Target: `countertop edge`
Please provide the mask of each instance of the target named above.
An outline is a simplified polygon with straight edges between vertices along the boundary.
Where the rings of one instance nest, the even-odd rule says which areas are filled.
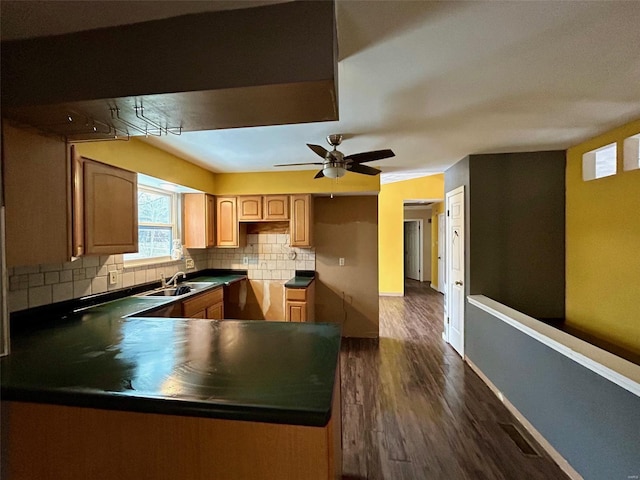
[[[62,406],[131,412],[147,414],[169,415],[278,424],[317,427],[326,427],[332,415],[332,406],[326,411],[311,412],[307,410],[264,408],[237,404],[231,405],[205,403],[198,401],[148,397],[144,398],[119,395],[113,391],[111,395],[106,395],[102,392],[48,391],[3,387],[0,391],[2,402],[16,402],[57,405]]]

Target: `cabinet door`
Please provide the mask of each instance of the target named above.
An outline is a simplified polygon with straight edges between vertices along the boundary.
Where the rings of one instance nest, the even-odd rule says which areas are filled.
[[[246,225],[240,226],[237,214],[237,201],[236,197],[216,197],[216,246],[221,247],[228,247],[235,248],[246,245]]]
[[[206,318],[220,320],[224,319],[224,302],[219,302],[206,309]]]
[[[290,237],[290,245],[298,247],[312,247],[313,200],[312,195],[291,195],[291,202]]]
[[[138,248],[137,182],[137,174],[132,172],[98,162],[90,159],[82,158],[83,182],[83,213],[85,245],[83,255],[102,255],[137,252]]]
[[[214,221],[215,213],[215,198],[208,194],[195,193],[193,194],[184,194],[183,200],[184,204],[184,246],[187,248],[207,248],[215,245],[215,225]]]
[[[29,131],[16,128],[2,121],[2,174],[5,211],[5,231],[6,261],[8,267],[54,263],[61,263],[69,260],[71,256],[71,175],[67,149],[64,141],[56,138],[42,136]]]
[[[215,196],[207,194],[205,196],[206,205],[205,212],[206,238],[206,246],[211,247],[215,246],[215,213],[216,209],[215,202]]]
[[[307,306],[305,302],[287,302],[286,307],[285,320],[292,322],[306,322],[307,315],[306,310],[307,310]]]
[[[263,211],[262,196],[240,196],[238,199],[238,217],[239,221],[259,221],[263,219]]]
[[[206,311],[204,310],[199,312],[198,312],[190,316],[189,318],[199,318],[203,319],[207,318],[206,315]]]
[[[265,220],[289,220],[289,195],[271,195],[263,197],[264,212],[263,216]]]

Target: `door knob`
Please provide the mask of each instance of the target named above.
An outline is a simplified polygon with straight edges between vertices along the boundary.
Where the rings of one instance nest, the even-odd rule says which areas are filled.
[[[455,281],[455,285],[457,285],[462,286],[463,284],[463,282],[459,281]]]

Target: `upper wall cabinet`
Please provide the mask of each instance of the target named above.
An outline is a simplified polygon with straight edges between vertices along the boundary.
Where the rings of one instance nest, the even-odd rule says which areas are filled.
[[[73,255],[105,255],[138,252],[137,180],[136,173],[79,156],[72,146],[74,194],[73,211]]]
[[[184,246],[187,248],[206,248],[215,246],[215,197],[211,195],[202,193],[188,193],[183,195],[184,213]]]
[[[2,130],[2,150],[4,193],[6,212],[6,259],[8,267],[49,263],[61,263],[71,258],[71,175],[65,142],[52,137],[46,137],[24,130],[15,128],[3,121]]]
[[[72,161],[69,161],[68,149],[63,141],[50,137],[46,137],[2,123],[3,139],[4,188],[6,211],[6,253],[8,267],[68,262],[72,256],[91,255],[105,255],[137,251],[137,179],[135,173],[80,157],[71,149]]]
[[[285,221],[289,219],[289,195],[269,195],[267,196],[242,196],[238,197],[238,215],[239,221]]]
[[[307,194],[305,195],[291,195],[291,202],[290,237],[290,246],[295,247],[311,247],[313,244],[313,197]]]
[[[264,220],[273,220],[280,221],[289,219],[289,195],[271,195],[263,197],[264,209]]]
[[[246,225],[241,226],[238,220],[237,205],[237,197],[216,197],[216,247],[237,248],[246,244]]]

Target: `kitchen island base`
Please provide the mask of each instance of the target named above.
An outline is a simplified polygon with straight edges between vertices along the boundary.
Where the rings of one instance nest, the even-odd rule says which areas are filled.
[[[3,478],[18,480],[81,480],[92,479],[118,480],[163,479],[216,480],[318,480],[339,479],[341,470],[340,404],[339,393],[332,417],[325,427],[317,427],[121,411],[21,402],[2,402]]]

